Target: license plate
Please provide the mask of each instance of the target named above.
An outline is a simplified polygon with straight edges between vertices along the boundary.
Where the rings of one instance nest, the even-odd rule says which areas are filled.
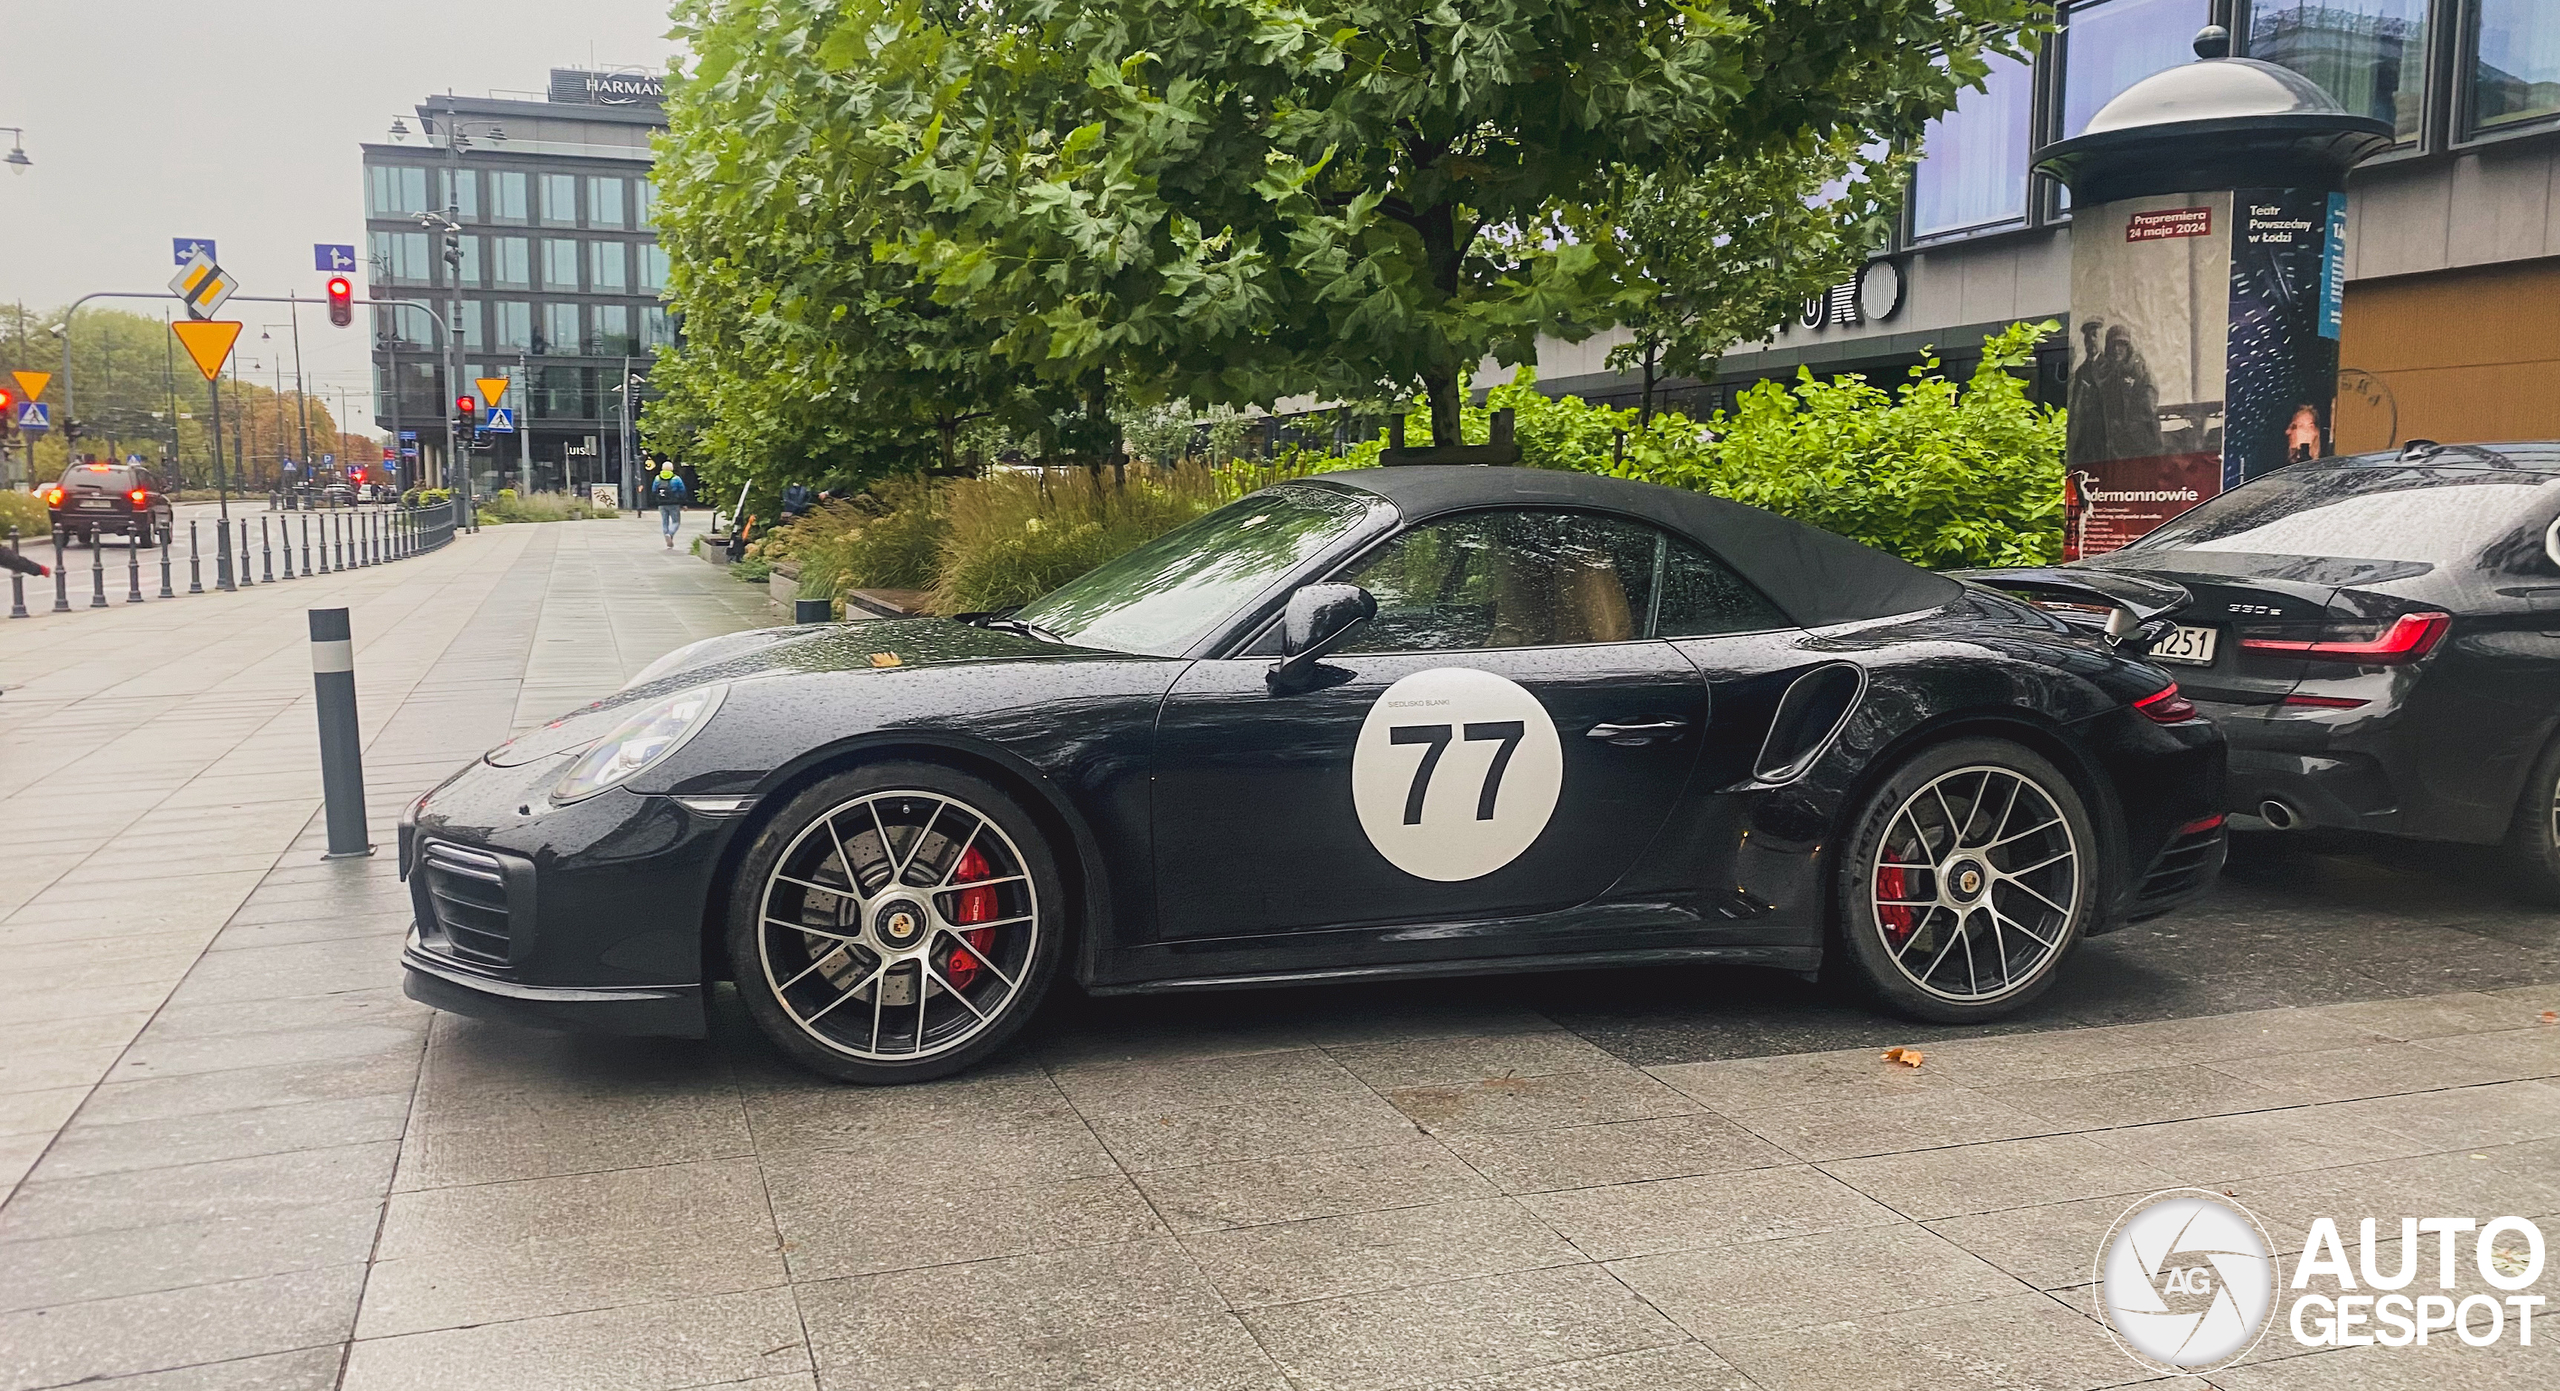
[[[2153,660],[2190,665],[2212,665],[2219,630],[2208,627],[2179,626],[2152,645],[2149,655]]]
[[[111,510],[115,504],[110,500],[93,499],[80,501],[77,506],[83,510]]]

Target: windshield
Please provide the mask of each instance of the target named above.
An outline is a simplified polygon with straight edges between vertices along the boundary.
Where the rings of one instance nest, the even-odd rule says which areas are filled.
[[[132,481],[128,470],[121,466],[98,464],[74,464],[66,470],[59,481],[65,487],[85,486],[120,491],[132,486]]]
[[[2552,476],[2504,470],[2356,467],[2284,470],[2217,497],[2189,511],[2126,548],[2130,552],[2193,551],[2352,558],[2446,566],[2474,563],[2520,527],[2547,521],[2555,496]]]
[[[1180,655],[1236,611],[1321,552],[1392,510],[1381,498],[1325,486],[1284,483],[1220,508],[1098,567],[1010,616],[1081,645],[1161,656]]]

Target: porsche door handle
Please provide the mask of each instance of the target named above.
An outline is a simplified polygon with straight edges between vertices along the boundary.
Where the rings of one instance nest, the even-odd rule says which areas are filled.
[[[1675,719],[1654,722],[1629,724],[1605,723],[1597,725],[1588,731],[1588,738],[1622,746],[1643,746],[1658,739],[1669,740],[1678,738],[1688,727],[1688,721]]]

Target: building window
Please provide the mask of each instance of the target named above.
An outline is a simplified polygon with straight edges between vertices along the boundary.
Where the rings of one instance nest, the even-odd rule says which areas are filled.
[[[485,347],[482,329],[482,303],[477,300],[461,300],[460,305],[460,341],[467,351],[480,351]]]
[[[583,338],[580,325],[580,308],[577,304],[555,302],[542,305],[542,327],[534,342],[533,352],[562,355],[575,355],[580,352]]]
[[[2426,0],[2259,0],[2250,15],[2248,56],[2292,69],[2317,83],[2351,112],[2392,122],[2399,142],[2417,140],[2425,101]]]
[[[618,177],[594,176],[588,179],[588,208],[589,226],[617,228],[624,226],[624,181]]]
[[[1963,90],[1954,109],[1931,123],[1924,136],[1922,158],[1912,177],[1913,235],[1923,238],[2022,222],[2026,213],[2033,80],[2029,64],[1994,56],[1982,90]]]
[[[402,216],[426,210],[425,193],[426,185],[425,172],[421,167],[375,166],[368,170],[368,212],[371,217]]]
[[[455,210],[458,217],[469,220],[479,220],[478,191],[479,180],[476,170],[440,170],[440,186],[443,196],[439,206]]]
[[[624,244],[617,241],[597,241],[589,243],[590,255],[591,288],[596,292],[624,292],[628,287],[627,259]]]
[[[665,249],[654,243],[645,243],[636,247],[637,273],[637,289],[653,293],[664,291],[667,281],[668,259]]]
[[[540,175],[541,219],[545,226],[574,226],[577,222],[576,199],[576,176],[563,174]]]
[[[657,200],[654,185],[650,180],[644,178],[634,184],[635,224],[637,228],[647,230],[656,228],[655,209]]]
[[[636,344],[631,333],[630,309],[623,305],[599,305],[594,312],[594,340],[590,348],[591,356],[626,356],[636,351]]]
[[[423,285],[431,282],[431,264],[427,234],[423,232],[376,232],[369,233],[370,251],[375,277],[388,284]]]
[[[458,283],[466,285],[482,284],[481,237],[465,235],[456,239],[460,259],[457,272]]]
[[[576,292],[580,287],[578,243],[568,239],[546,239],[543,243],[543,289]]]
[[[543,367],[535,371],[536,382],[533,399],[542,416],[549,418],[591,418],[593,413],[588,407],[588,387],[590,375],[588,369],[576,367]]]
[[[660,306],[646,306],[641,309],[641,346],[645,351],[673,343],[669,313]]]
[[[491,176],[490,217],[492,221],[522,224],[527,221],[527,176],[521,171],[494,171]]]
[[[432,351],[435,334],[430,313],[412,305],[377,305],[373,311],[376,339],[389,339],[403,350]]]
[[[2470,50],[2466,62],[2470,84],[2470,126],[2477,131],[2508,127],[2560,116],[2560,11],[2547,0],[2470,0]]]
[[[530,239],[523,237],[493,237],[488,239],[490,254],[488,283],[499,288],[531,289],[530,261]]]
[[[2212,20],[2208,0],[2098,0],[2069,11],[2064,37],[2061,137],[2081,135],[2095,114],[2115,97],[2146,76],[2196,60],[2192,42],[2197,31]]]
[[[531,305],[524,301],[494,301],[490,306],[490,339],[494,350],[523,352],[532,350]]]

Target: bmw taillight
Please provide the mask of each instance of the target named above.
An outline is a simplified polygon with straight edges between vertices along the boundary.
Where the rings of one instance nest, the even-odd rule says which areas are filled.
[[[132,503],[137,506],[143,505],[146,501],[146,491],[142,489],[132,489],[128,495]]]
[[[2307,640],[2242,636],[2242,648],[2313,660],[2346,662],[2363,665],[2396,665],[2414,662],[2428,654],[2450,628],[2450,616],[2443,611],[2404,613],[2376,632],[2374,625],[2330,625],[2320,638]]]
[[[2154,694],[2133,703],[2133,708],[2156,724],[2176,724],[2200,718],[2197,707],[2180,693],[2178,686],[2174,682]]]

